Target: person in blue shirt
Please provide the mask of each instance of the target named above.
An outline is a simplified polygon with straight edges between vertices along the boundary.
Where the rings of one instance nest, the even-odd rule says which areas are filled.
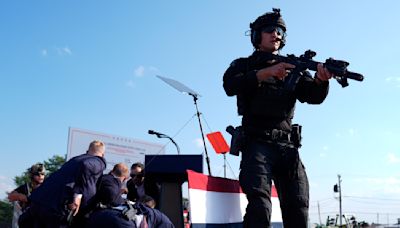
[[[69,221],[73,218],[73,226],[77,227],[81,227],[85,220],[84,216],[87,212],[87,206],[96,194],[96,185],[97,181],[102,174],[106,167],[106,162],[104,158],[105,148],[105,144],[100,141],[94,141],[90,143],[87,153],[74,157],[68,161],[58,170],[49,176],[39,188],[31,194],[30,198],[32,205],[30,211],[34,218],[34,226],[48,228],[65,227],[69,225]]]
[[[122,183],[128,176],[129,171],[125,164],[121,163],[115,165],[112,171],[108,174],[102,176],[99,180],[97,186],[97,192],[95,198],[95,206],[86,224],[86,228],[107,228],[111,227],[116,228],[133,228],[137,227],[156,228],[172,228],[174,227],[168,217],[158,210],[151,208],[152,204],[147,205],[146,201],[134,203],[126,200],[121,197],[122,189],[121,191]],[[141,198],[151,201],[151,197],[147,196]]]

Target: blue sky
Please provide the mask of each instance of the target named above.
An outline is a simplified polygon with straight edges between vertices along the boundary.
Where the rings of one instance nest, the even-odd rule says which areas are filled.
[[[184,154],[197,154],[204,151],[199,143],[200,134],[192,98],[178,92],[154,76],[159,75],[180,81],[202,95],[198,101],[205,132],[222,131],[227,140],[231,138],[223,131],[227,125],[241,123],[236,111],[235,99],[225,95],[222,86],[222,75],[233,59],[251,54],[252,48],[249,37],[245,35],[250,22],[273,7],[280,8],[288,28],[287,44],[281,54],[301,54],[309,48],[319,53],[314,60],[322,61],[330,57],[350,61],[349,69],[364,74],[364,83],[350,81],[350,86],[343,89],[335,81],[331,82],[330,93],[323,105],[315,106],[297,103],[295,122],[303,124],[303,146],[300,152],[308,173],[311,189],[310,218],[313,223],[318,221],[317,202],[320,201],[322,220],[339,210],[332,188],[337,181],[337,173],[342,175],[344,212],[355,213],[358,218],[369,221],[393,222],[400,217],[400,138],[399,107],[400,77],[398,61],[400,35],[398,10],[400,5],[397,1],[303,1],[296,3],[288,1],[210,1],[93,1],[1,1],[0,6],[0,107],[0,140],[0,198],[5,198],[5,192],[14,188],[12,178],[20,174],[33,163],[47,159],[55,154],[65,155],[69,126],[124,136],[157,143],[168,143],[147,134],[148,128],[173,136]],[[223,158],[216,155],[208,144],[213,174],[222,176]],[[227,156],[233,171],[227,170],[230,178],[238,175],[239,157]],[[166,144],[166,153],[175,153],[174,145]]]

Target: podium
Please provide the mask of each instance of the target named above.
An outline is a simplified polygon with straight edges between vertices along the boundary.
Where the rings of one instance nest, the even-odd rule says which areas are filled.
[[[178,228],[183,227],[182,189],[182,185],[187,179],[187,175],[186,170],[189,169],[203,174],[203,155],[145,155],[145,171],[146,179],[148,178],[161,184],[160,194],[158,203],[160,211],[167,215],[173,224]]]

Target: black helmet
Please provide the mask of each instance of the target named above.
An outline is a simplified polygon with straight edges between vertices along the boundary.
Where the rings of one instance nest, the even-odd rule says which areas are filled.
[[[280,9],[274,8],[273,7],[273,12],[268,12],[260,16],[252,23],[250,23],[251,34],[251,41],[254,47],[254,48],[258,49],[258,45],[260,44],[261,40],[261,30],[266,27],[269,26],[277,26],[281,28],[282,28],[283,32],[286,32],[286,26],[284,21],[280,13]],[[285,38],[286,34],[283,34],[281,44],[282,45],[278,48],[281,49],[285,44]]]

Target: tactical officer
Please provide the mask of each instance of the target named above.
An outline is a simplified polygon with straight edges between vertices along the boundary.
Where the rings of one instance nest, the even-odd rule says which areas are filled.
[[[18,201],[23,211],[27,208],[28,204],[28,198],[31,194],[33,190],[40,186],[43,183],[46,172],[44,165],[40,163],[39,163],[32,165],[28,170],[28,172],[30,181],[25,183],[14,190],[10,193],[8,194],[8,198],[10,202]]]
[[[314,78],[309,72],[296,70],[294,65],[282,62],[269,61],[261,57],[267,53],[278,54],[279,50],[286,44],[286,26],[279,9],[273,9],[273,12],[269,12],[259,17],[250,25],[251,33],[251,42],[256,50],[248,57],[234,60],[226,71],[223,78],[223,85],[227,96],[237,96],[238,114],[242,116],[242,125],[244,140],[242,151],[241,170],[239,180],[242,188],[248,199],[248,203],[243,223],[244,227],[269,227],[271,211],[271,181],[273,180],[277,190],[280,201],[284,226],[286,228],[298,228],[307,227],[309,196],[309,186],[304,167],[299,157],[300,138],[301,126],[292,124],[296,100],[313,104],[321,104],[328,94],[328,81],[333,75],[320,64]],[[284,85],[293,74],[300,74],[301,76],[294,89],[289,89]]]
[[[27,182],[17,188],[7,195],[10,202],[18,202],[18,205],[14,206],[20,208],[20,212],[23,213],[18,217],[14,217],[13,220],[18,222],[20,228],[26,227],[30,227],[32,223],[33,219],[30,213],[28,212],[30,204],[29,197],[33,191],[39,187],[43,183],[46,173],[45,166],[41,163],[37,163],[28,168],[28,173],[30,181]],[[16,216],[16,214],[13,215]]]

